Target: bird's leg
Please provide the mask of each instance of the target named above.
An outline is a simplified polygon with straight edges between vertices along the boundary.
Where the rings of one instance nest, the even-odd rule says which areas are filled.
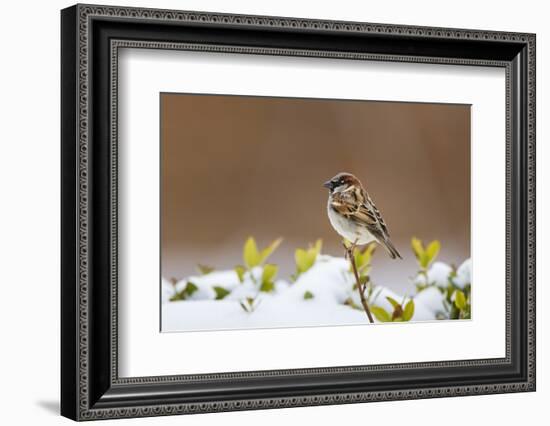
[[[344,248],[345,252],[345,258],[346,260],[350,260],[351,259],[350,252],[350,247],[349,247],[346,245],[345,240],[342,240],[342,244]]]
[[[342,244],[345,250],[345,256],[346,260],[351,260],[354,256],[354,252],[357,245],[357,239],[348,247],[343,239]]]

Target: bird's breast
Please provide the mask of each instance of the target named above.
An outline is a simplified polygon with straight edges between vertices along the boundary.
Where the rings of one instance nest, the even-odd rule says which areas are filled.
[[[366,227],[358,225],[357,222],[347,218],[333,209],[329,198],[327,209],[329,220],[331,224],[338,234],[352,242],[357,241],[358,244],[367,244],[375,240],[375,239]]]

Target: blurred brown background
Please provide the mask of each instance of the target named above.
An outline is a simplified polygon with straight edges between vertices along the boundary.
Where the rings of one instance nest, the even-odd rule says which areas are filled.
[[[288,277],[294,270],[293,250],[321,237],[324,242],[324,253],[343,256],[340,238],[331,227],[326,214],[327,191],[321,184],[340,171],[350,171],[360,179],[384,216],[394,243],[403,256],[403,261],[391,261],[383,250],[376,252],[372,274],[374,281],[399,291],[411,290],[410,277],[416,272],[416,263],[410,248],[410,237],[416,236],[424,240],[438,239],[442,242],[441,260],[459,264],[470,255],[470,106],[457,105],[231,96],[173,94],[163,93],[161,97],[161,218],[162,276],[179,278],[196,273],[197,262],[225,269],[242,263],[242,245],[249,235],[254,236],[261,247],[279,236],[284,238],[283,244],[270,260],[280,265],[280,277]]]

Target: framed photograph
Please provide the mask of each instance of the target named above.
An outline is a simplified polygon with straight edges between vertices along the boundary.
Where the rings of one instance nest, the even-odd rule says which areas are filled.
[[[62,85],[62,342],[61,413],[75,420],[150,416],[527,391],[535,391],[535,34],[502,32],[84,5],[77,5],[61,11]]]

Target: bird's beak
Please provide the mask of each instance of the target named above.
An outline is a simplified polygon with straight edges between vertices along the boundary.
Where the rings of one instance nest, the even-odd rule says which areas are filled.
[[[332,188],[332,184],[330,180],[325,182],[324,181],[323,186],[326,188],[330,189]]]

